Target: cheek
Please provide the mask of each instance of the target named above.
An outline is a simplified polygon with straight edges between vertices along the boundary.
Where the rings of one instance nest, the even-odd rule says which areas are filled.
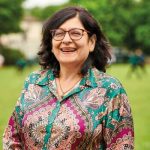
[[[88,48],[88,42],[86,40],[82,40],[80,41],[75,43],[77,48],[84,49]]]
[[[88,53],[90,50],[89,43],[88,42],[84,42],[79,45],[78,43],[78,48],[80,49],[81,53]]]
[[[52,51],[54,51],[58,49],[60,45],[60,42],[54,41],[52,41]]]
[[[79,52],[80,54],[79,53],[80,57],[81,57],[85,59],[87,58],[90,52],[89,49],[88,45],[81,47]]]

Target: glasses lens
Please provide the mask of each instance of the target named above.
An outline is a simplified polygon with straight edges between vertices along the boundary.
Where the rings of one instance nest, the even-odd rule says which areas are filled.
[[[83,34],[83,30],[79,29],[71,29],[69,32],[69,34],[71,38],[71,39],[76,40],[81,39],[81,38]]]
[[[63,29],[56,29],[51,31],[52,36],[54,40],[60,41],[64,39],[63,38],[65,37],[66,32],[68,32],[71,39],[74,40],[78,40],[82,38],[84,30],[83,29],[79,29],[75,28],[76,29],[72,29],[68,31],[64,31]]]
[[[52,34],[53,38],[56,40],[62,40],[64,37],[65,33],[66,32],[60,29],[57,29],[53,31]]]

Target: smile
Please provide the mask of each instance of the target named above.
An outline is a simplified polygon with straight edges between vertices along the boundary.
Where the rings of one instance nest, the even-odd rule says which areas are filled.
[[[77,50],[76,48],[64,47],[66,48],[63,48],[59,49],[63,52],[73,52]]]

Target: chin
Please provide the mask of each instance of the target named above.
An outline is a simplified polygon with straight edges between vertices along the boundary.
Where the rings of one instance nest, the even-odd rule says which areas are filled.
[[[62,60],[64,61],[59,61],[60,64],[71,65],[77,64],[78,62],[79,61],[71,60]]]

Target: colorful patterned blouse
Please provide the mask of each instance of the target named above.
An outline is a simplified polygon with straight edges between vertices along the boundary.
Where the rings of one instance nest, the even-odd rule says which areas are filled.
[[[59,99],[56,88],[56,83],[55,78],[51,70],[45,70],[32,73],[25,82],[24,88],[13,113],[10,118],[8,126],[5,131],[3,139],[3,150],[14,150],[15,148],[18,150],[130,150],[134,149],[134,139],[133,122],[131,112],[126,93],[124,89],[118,80],[104,73],[99,71],[95,68],[91,68],[88,72],[74,89],[61,99]]]

